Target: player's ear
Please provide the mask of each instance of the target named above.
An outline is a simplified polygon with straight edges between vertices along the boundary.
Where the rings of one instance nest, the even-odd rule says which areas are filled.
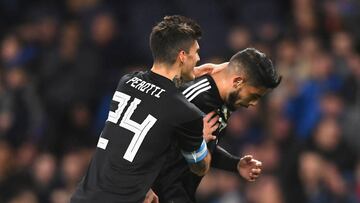
[[[233,87],[237,89],[243,87],[244,83],[244,79],[242,77],[238,76],[237,76],[233,78],[232,81]]]
[[[180,63],[184,63],[185,61],[185,59],[186,55],[184,54],[186,54],[184,50],[180,50],[178,54],[178,56]]]

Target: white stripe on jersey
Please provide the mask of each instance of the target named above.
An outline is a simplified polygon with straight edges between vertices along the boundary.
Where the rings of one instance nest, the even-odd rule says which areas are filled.
[[[212,86],[207,86],[203,88],[198,91],[189,98],[188,99],[189,102],[191,102],[195,97],[201,93],[206,91],[212,88],[210,87]]]
[[[186,89],[183,91],[183,95],[184,95],[192,89],[198,86],[207,81],[207,78],[206,78],[202,80],[201,80],[198,82],[190,86]]]
[[[210,84],[211,83],[208,82],[204,83],[191,90],[190,92],[185,95],[185,96],[187,99],[193,94],[200,89],[201,89],[207,86],[210,86]]]

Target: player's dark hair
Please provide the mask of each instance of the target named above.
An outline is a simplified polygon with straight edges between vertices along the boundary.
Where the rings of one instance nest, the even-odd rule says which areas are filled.
[[[152,31],[150,35],[150,46],[152,53],[154,61],[161,62],[169,64],[173,64],[176,60],[178,53],[182,50],[188,53],[190,48],[196,40],[200,39],[201,35],[202,35],[200,26],[196,22],[189,18],[182,16],[176,15],[163,17],[163,20],[153,27]]]
[[[259,87],[272,88],[272,89],[276,87],[280,84],[282,77],[278,75],[274,66],[271,60],[263,53],[254,48],[248,48],[241,51],[236,54],[230,59],[229,68],[230,71],[235,71],[239,73],[242,72],[246,75],[246,79],[248,83],[254,86]]]

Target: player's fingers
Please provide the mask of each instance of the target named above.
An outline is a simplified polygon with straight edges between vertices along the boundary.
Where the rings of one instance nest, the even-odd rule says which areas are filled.
[[[255,159],[253,159],[250,161],[251,165],[255,166],[257,168],[261,168],[262,166],[262,162],[259,161]]]
[[[250,177],[257,178],[261,175],[260,174],[254,173],[250,173]]]
[[[210,128],[211,132],[213,132],[217,130],[220,124],[218,123],[216,124]]]
[[[208,123],[210,126],[214,126],[219,120],[219,116],[218,115],[214,117],[209,120]]]
[[[256,161],[255,166],[259,168],[263,167],[262,166],[262,162],[261,161],[255,160]]]
[[[207,143],[209,142],[217,139],[217,137],[212,135],[208,135],[205,137],[204,138]]]
[[[251,173],[248,175],[252,178],[258,178],[260,175],[260,173]]]
[[[257,168],[256,169],[252,169],[251,172],[253,174],[260,175],[261,171],[261,169]]]
[[[249,162],[253,159],[253,156],[251,155],[244,155],[246,156],[242,157],[242,160],[248,163]]]
[[[215,138],[217,137],[211,134],[213,133],[209,132],[205,133],[205,130],[203,136],[203,137],[207,143],[210,141],[217,139]]]
[[[213,135],[211,135],[210,137],[209,135],[208,142],[210,141],[213,141],[217,139],[217,137]]]
[[[259,177],[258,176],[252,175],[248,178],[251,180],[255,180]]]
[[[259,168],[255,167],[257,168],[253,168],[252,167],[251,172],[255,172],[260,173],[261,172],[261,168]]]
[[[217,112],[213,111],[209,113],[203,118],[203,121],[207,123],[215,114]]]

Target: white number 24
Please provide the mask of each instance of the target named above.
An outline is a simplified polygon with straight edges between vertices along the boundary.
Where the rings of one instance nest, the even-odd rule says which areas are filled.
[[[125,112],[120,122],[119,126],[124,128],[134,133],[134,135],[123,157],[125,159],[132,162],[142,143],[145,137],[148,132],[156,122],[158,120],[150,114],[148,114],[145,120],[140,124],[130,119],[132,115],[137,107],[141,102],[141,100],[135,97]],[[121,115],[128,103],[131,98],[132,97],[122,92],[116,91],[112,99],[117,102],[119,102],[118,107],[114,112],[110,110],[107,121],[117,124],[119,119],[120,119]],[[100,137],[98,144],[98,147],[105,149],[108,141],[107,139]]]

